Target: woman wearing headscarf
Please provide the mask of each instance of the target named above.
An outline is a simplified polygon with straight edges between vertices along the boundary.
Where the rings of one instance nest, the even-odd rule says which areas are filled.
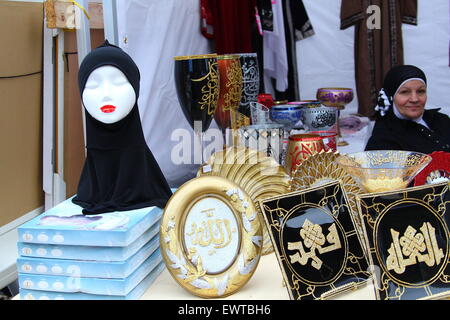
[[[365,150],[400,150],[421,152],[427,154],[437,151],[450,152],[450,117],[438,111],[441,109],[425,109],[427,98],[427,80],[423,71],[416,66],[408,65],[400,65],[389,70],[384,79],[383,88],[380,92],[378,104],[375,108],[379,113],[371,136],[366,146]]]
[[[78,187],[77,194],[72,201],[83,208],[83,214],[97,214],[109,212],[130,210],[153,206],[164,208],[172,193],[158,164],[147,145],[143,134],[137,101],[139,96],[140,82],[140,73],[138,67],[128,54],[118,47],[110,44],[106,41],[103,45],[90,52],[85,58],[80,66],[78,77],[79,86],[86,117],[86,142],[87,154]]]

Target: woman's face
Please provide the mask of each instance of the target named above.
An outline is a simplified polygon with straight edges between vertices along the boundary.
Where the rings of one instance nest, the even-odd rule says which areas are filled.
[[[118,122],[127,116],[135,104],[136,100],[136,93],[123,72],[117,68],[112,66],[103,66],[94,70],[89,76],[82,95],[82,100],[85,107],[91,116],[101,122],[108,124]]]
[[[424,112],[425,105],[427,100],[427,87],[425,83],[419,80],[410,80],[401,86],[398,91],[394,97],[394,102],[396,107],[400,114],[410,119],[416,119],[422,116]]]

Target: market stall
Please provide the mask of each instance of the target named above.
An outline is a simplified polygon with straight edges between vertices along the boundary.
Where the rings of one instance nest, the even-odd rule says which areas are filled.
[[[45,1],[45,28],[64,36],[63,27],[77,31],[78,65],[66,63],[77,70],[71,86],[82,106],[77,132],[83,140],[79,179],[65,193],[63,149],[58,149],[58,171],[42,178],[53,186],[43,212],[17,227],[17,269],[20,294],[16,299],[122,300],[127,299],[160,300],[218,299],[269,300],[386,300],[447,299],[450,295],[449,281],[450,133],[450,119],[444,110],[430,109],[446,95],[439,90],[448,86],[448,40],[443,64],[442,44],[431,41],[438,53],[434,60],[408,56],[408,44],[403,58],[402,38],[396,30],[382,28],[387,23],[418,25],[417,8],[423,8],[429,19],[436,9],[411,0],[400,6],[371,5],[367,7],[328,1],[328,11],[319,10],[325,4],[307,1],[189,1],[157,3],[140,1],[114,2],[104,28],[113,28],[113,36],[90,49],[89,20],[102,14],[100,4],[89,8],[73,1]],[[64,133],[63,118],[55,118],[58,136]],[[426,65],[425,70],[403,63],[416,59]],[[387,40],[392,49],[388,56],[380,49]],[[373,45],[368,52],[360,48],[367,40]],[[315,18],[330,22],[325,28]],[[74,13],[75,20],[67,20],[67,13]],[[347,31],[354,24],[355,36]],[[355,48],[355,58],[347,52]]]

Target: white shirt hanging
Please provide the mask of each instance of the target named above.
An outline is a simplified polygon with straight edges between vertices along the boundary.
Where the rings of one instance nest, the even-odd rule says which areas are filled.
[[[283,14],[283,10],[281,0],[272,0],[273,22],[273,31],[264,30],[263,39],[264,61],[264,79],[266,92],[271,93],[274,92],[268,92],[268,88],[272,88],[271,79],[273,77],[276,81],[276,89],[279,91],[285,91],[288,86],[288,63]]]

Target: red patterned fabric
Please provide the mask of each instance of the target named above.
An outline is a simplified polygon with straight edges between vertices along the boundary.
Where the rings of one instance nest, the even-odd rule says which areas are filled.
[[[253,52],[252,41],[252,30],[255,19],[255,10],[256,0],[201,0],[202,20],[202,32],[206,37],[215,39],[215,51],[217,54]],[[209,29],[213,32],[206,30],[207,26],[213,26]]]
[[[415,177],[414,182],[414,186],[420,186],[426,184],[427,182],[426,180],[430,173],[437,170],[441,170],[450,173],[450,153],[441,151],[437,151],[430,154],[432,161]]]

